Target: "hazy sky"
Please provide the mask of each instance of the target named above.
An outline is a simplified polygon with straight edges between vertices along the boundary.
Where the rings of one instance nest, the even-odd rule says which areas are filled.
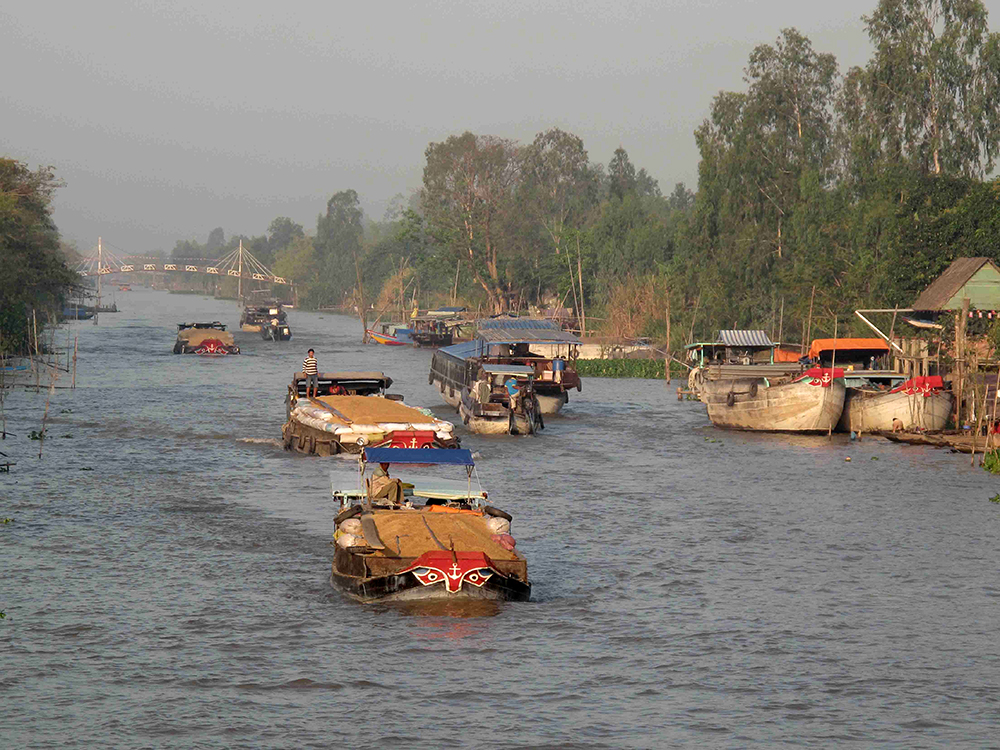
[[[834,3],[776,0],[558,1],[356,3],[310,2],[99,2],[7,2],[0,5],[0,154],[38,165],[51,163],[67,184],[57,195],[55,218],[65,238],[87,251],[101,234],[114,247],[134,253],[171,249],[178,238],[205,240],[210,229],[221,225],[227,234],[263,234],[273,217],[289,216],[312,232],[329,196],[340,189],[355,188],[368,215],[380,219],[391,196],[419,188],[427,144],[467,130],[530,142],[538,132],[557,125],[582,137],[592,160],[606,164],[619,144],[669,192],[676,181],[696,186],[698,155],[692,135],[717,91],[743,89],[742,70],[754,45],[774,42],[781,28],[794,26],[811,38],[816,50],[834,52],[843,70],[866,61],[871,51],[860,17],[874,8],[876,0],[844,0]]]

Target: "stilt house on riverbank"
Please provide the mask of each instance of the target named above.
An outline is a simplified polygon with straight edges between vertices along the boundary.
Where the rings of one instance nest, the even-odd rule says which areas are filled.
[[[988,361],[991,347],[985,335],[1000,314],[1000,267],[987,257],[967,257],[957,259],[915,299],[910,309],[899,310],[906,321],[918,328],[943,331],[946,316],[954,316],[954,341],[944,341],[943,335],[937,338],[937,352],[934,358],[939,373],[951,382],[956,404],[955,424],[983,418],[985,412],[995,419],[997,375],[986,375],[985,370],[997,371],[997,363]],[[915,374],[930,374],[930,359],[927,340],[903,339],[901,343],[905,361]],[[942,347],[953,362],[945,370],[941,370]]]

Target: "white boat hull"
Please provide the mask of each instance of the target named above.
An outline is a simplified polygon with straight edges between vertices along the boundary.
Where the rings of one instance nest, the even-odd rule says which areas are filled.
[[[558,395],[544,395],[536,392],[536,396],[539,406],[541,414],[546,415],[557,414],[568,401],[568,393],[562,392]]]
[[[904,429],[943,430],[952,411],[953,396],[950,392],[938,391],[926,396],[921,393],[908,394],[903,391],[893,392],[878,392],[852,388],[847,390],[844,409],[837,428],[845,432],[872,432],[893,430],[893,418],[901,419]]]
[[[709,417],[714,425],[729,429],[786,432],[827,432],[835,428],[843,410],[846,389],[842,380],[835,378],[829,386],[812,385],[810,378],[778,385],[769,385],[764,378],[748,380],[706,381],[702,387],[700,398],[706,404]]]

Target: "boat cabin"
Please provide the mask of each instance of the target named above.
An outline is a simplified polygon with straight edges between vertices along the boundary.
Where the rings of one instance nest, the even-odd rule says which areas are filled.
[[[405,475],[397,477],[403,480],[402,493],[404,499],[415,503],[419,500],[425,506],[439,505],[463,508],[477,508],[487,500],[488,494],[481,486],[477,476],[475,486],[472,481],[475,466],[471,451],[467,449],[436,450],[400,448],[369,448],[362,449],[359,459],[359,466],[353,484],[343,471],[331,471],[332,496],[343,510],[352,504],[371,505],[388,505],[385,498],[372,498],[370,490],[371,484],[371,472],[382,463],[416,468],[447,465],[464,467],[467,477],[466,481]]]
[[[710,342],[696,342],[686,346],[688,362],[695,367],[706,367],[710,365],[734,365],[773,364],[776,345],[763,330],[749,330],[725,329],[718,332],[717,340]]]
[[[410,318],[409,340],[417,346],[438,347],[451,345],[453,341],[453,331],[440,316],[427,315]]]
[[[838,338],[836,339],[816,339],[811,343],[808,356],[812,362],[828,367],[835,363],[836,367],[841,368],[848,372],[852,370],[882,371],[893,372],[889,345],[881,338]]]
[[[333,372],[331,373],[319,373],[317,377],[317,396],[342,395],[381,396],[390,400],[402,401],[404,396],[397,394],[387,394],[386,391],[394,381],[382,372]],[[293,377],[289,390],[290,401],[306,396],[306,375],[298,371]]]
[[[179,331],[187,329],[195,329],[202,330],[213,329],[221,331],[226,331],[226,325],[218,321],[214,321],[210,323],[185,323],[177,324]]]

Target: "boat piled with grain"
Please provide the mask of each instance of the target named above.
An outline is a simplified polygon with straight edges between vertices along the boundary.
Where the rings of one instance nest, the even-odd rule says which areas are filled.
[[[765,377],[704,381],[699,398],[706,404],[709,418],[715,426],[732,429],[760,431],[791,432],[827,432],[836,427],[844,406],[845,394],[844,373],[842,369],[814,367],[799,375],[773,379]]]
[[[511,515],[486,504],[487,494],[473,479],[474,463],[470,450],[425,450],[365,448],[359,458],[359,470],[331,477],[332,493],[337,509],[331,583],[349,597],[365,603],[422,600],[496,600],[527,601],[531,590],[525,558],[516,551],[516,543],[511,534]],[[463,482],[412,474],[414,464],[423,467],[457,466],[466,469]],[[400,466],[406,467],[400,477],[391,477]],[[366,470],[377,465],[382,468],[366,475]]]
[[[174,354],[193,354],[215,356],[220,356],[240,353],[232,334],[226,330],[226,326],[218,321],[208,323],[186,323],[178,324],[178,331],[173,350]]]
[[[286,421],[282,428],[283,445],[288,450],[324,456],[347,452],[356,453],[366,446],[421,448],[455,448],[460,445],[451,423],[434,417],[429,410],[415,408],[402,404],[402,395],[386,393],[393,380],[381,372],[339,372],[318,374],[317,397],[306,398],[306,377],[300,372],[294,375],[286,396]]]

